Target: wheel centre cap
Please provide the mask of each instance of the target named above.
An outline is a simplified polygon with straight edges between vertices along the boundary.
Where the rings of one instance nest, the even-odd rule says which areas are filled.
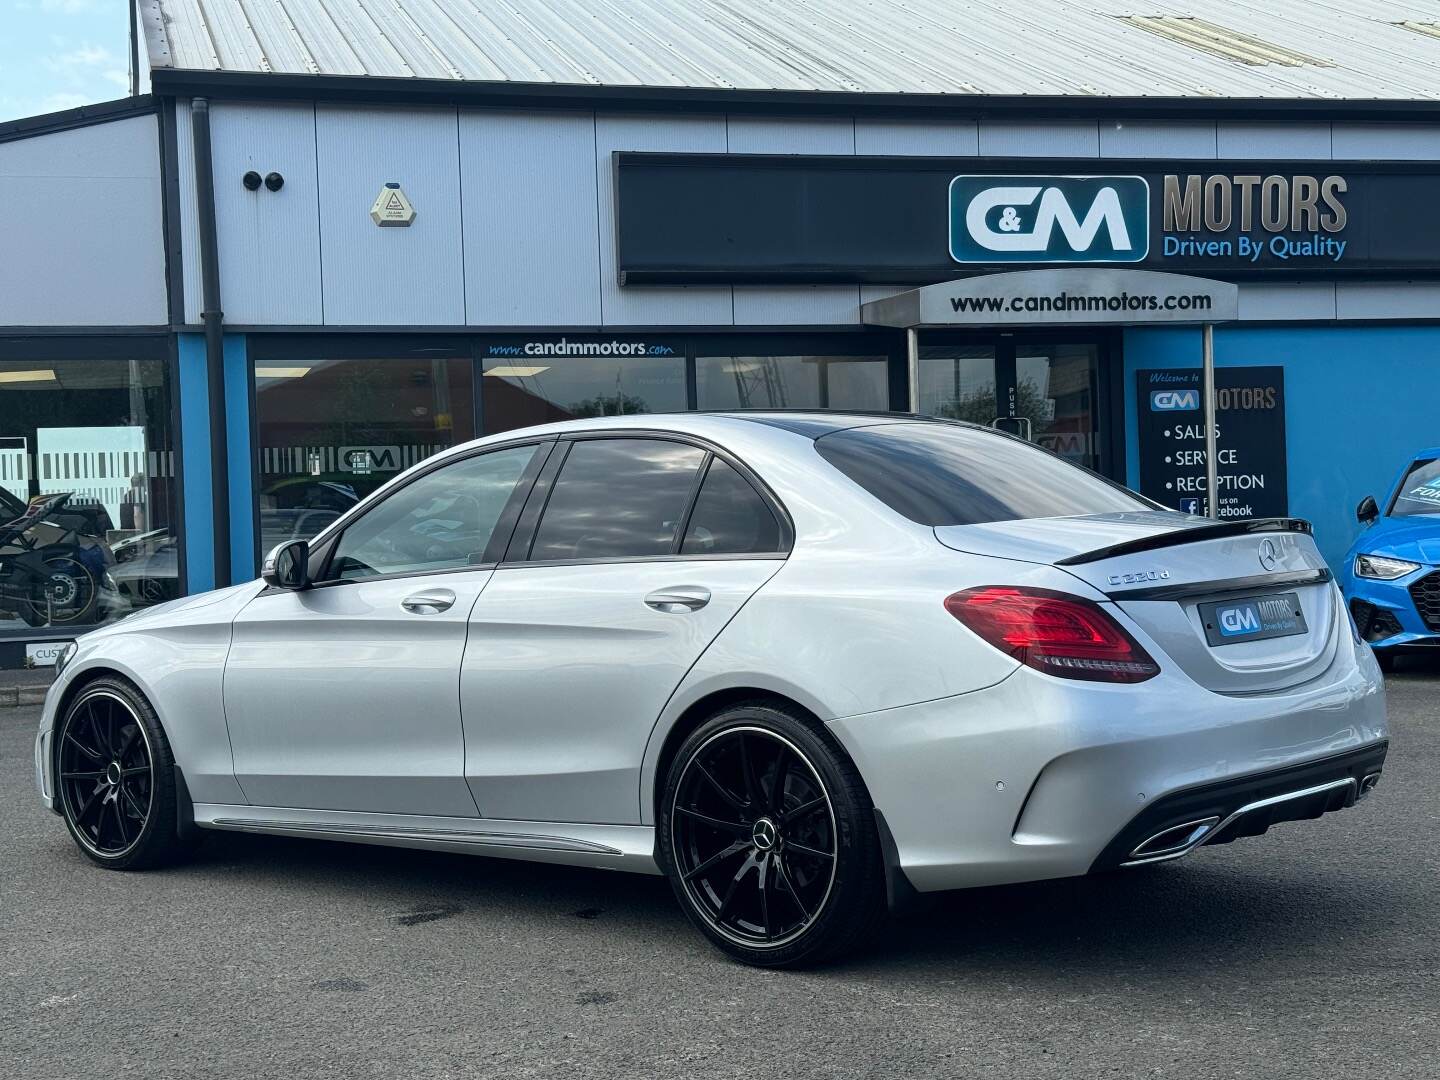
[[[105,774],[105,781],[109,784],[114,785],[118,785],[122,776],[122,769],[118,761],[112,761],[107,768]]]
[[[763,817],[755,821],[752,831],[752,842],[759,851],[769,851],[775,847],[779,839],[777,827],[771,819]]]

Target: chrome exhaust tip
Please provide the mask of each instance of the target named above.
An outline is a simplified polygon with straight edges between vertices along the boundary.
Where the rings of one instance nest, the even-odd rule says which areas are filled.
[[[1371,792],[1378,785],[1381,775],[1379,771],[1368,774],[1361,780],[1357,796],[1357,801]]]
[[[1131,851],[1129,858],[1123,865],[1129,866],[1147,862],[1176,858],[1187,853],[1209,837],[1221,820],[1220,816],[1212,816],[1173,826],[1151,836]]]

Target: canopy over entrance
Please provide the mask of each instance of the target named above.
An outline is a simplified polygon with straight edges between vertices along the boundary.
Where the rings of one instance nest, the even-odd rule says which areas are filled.
[[[862,321],[870,325],[908,328],[986,326],[1200,324],[1229,321],[1238,318],[1238,287],[1231,283],[1160,272],[1091,266],[1084,268],[1033,270],[990,274],[934,284],[861,305]]]

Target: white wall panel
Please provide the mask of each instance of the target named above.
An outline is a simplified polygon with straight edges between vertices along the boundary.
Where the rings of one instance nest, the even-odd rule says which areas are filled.
[[[466,311],[469,324],[498,326],[593,325],[601,323],[598,204],[594,117],[591,113],[517,112],[463,112],[459,118],[465,246]]]
[[[1440,160],[1440,125],[1407,123],[1358,125],[1335,123],[1332,128],[1332,155],[1335,160]]]
[[[1339,319],[1434,319],[1440,316],[1440,283],[1422,282],[1341,282],[1336,284],[1336,314]]]
[[[456,325],[465,323],[465,297],[460,196],[458,117],[454,109],[418,110],[316,106],[316,123],[325,322],[329,325]],[[398,182],[418,213],[410,227],[377,227],[369,216],[370,207],[387,182]]]
[[[1170,123],[1146,121],[1107,121],[1099,124],[1099,151],[1102,157],[1131,157],[1214,158],[1216,154],[1216,124],[1192,123]]]
[[[860,155],[972,156],[978,154],[978,129],[974,121],[939,124],[928,121],[855,119],[855,152]]]
[[[5,221],[0,231],[0,326],[160,325],[167,322],[158,120],[153,116],[141,116],[0,143],[0,203]]]
[[[1334,320],[1336,313],[1335,284],[1330,282],[1306,283],[1242,283],[1239,288],[1239,317],[1241,321],[1303,320]]]
[[[859,286],[738,286],[734,287],[734,323],[741,326],[854,324],[859,321]],[[730,153],[852,155],[856,145],[853,119],[810,119],[730,116],[728,120],[728,149]]]
[[[1093,121],[1064,121],[1045,123],[980,123],[978,130],[978,152],[984,156],[1095,157],[1099,155],[1098,124]]]
[[[595,172],[600,186],[600,277],[601,319],[606,325],[719,326],[734,323],[734,301],[729,286],[620,287],[615,273],[615,176],[610,156],[615,150],[640,150],[720,154],[725,153],[725,116],[696,116],[692,117],[633,115],[606,116],[602,114],[595,116]]]
[[[799,154],[853,154],[855,150],[855,124],[851,118],[830,118],[729,116],[727,120],[727,148],[730,153]]]
[[[212,107],[211,129],[222,303],[227,324],[321,325],[323,321],[316,151],[315,106],[214,103]],[[251,193],[240,180],[251,169],[262,176],[278,171],[285,183],[277,193],[263,186]],[[198,282],[192,291],[198,308],[200,290]]]
[[[1219,123],[1217,127],[1217,156],[1223,159],[1227,158],[1283,160],[1288,158],[1325,160],[1331,157],[1331,126],[1326,124],[1228,123]]]

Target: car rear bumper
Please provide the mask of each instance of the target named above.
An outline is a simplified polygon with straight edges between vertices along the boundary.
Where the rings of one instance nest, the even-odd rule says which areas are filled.
[[[1344,647],[1326,675],[1288,691],[1241,696],[1212,694],[1178,673],[1166,672],[1144,684],[1121,686],[1058,679],[1024,668],[993,687],[956,697],[831,721],[829,727],[854,758],[894,839],[894,857],[910,883],[922,892],[1080,875],[1103,866],[1134,829],[1158,819],[1160,828],[1177,823],[1167,815],[1186,791],[1218,792],[1223,817],[1234,811],[1226,794],[1294,768],[1336,761],[1358,752],[1383,755],[1387,735],[1382,681],[1367,648]],[[1232,824],[1229,839],[1244,833]]]
[[[1181,858],[1202,846],[1228,843],[1240,838],[1261,835],[1273,825],[1287,821],[1306,820],[1352,806],[1372,790],[1380,779],[1389,743],[1381,741],[1344,754],[1174,792],[1152,802],[1112,839],[1091,867],[1093,872],[1138,866]]]

